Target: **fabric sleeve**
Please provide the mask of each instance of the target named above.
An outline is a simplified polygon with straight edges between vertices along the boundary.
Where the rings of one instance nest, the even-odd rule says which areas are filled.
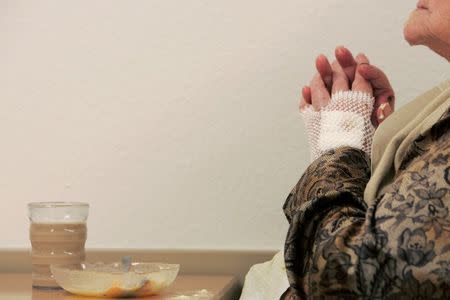
[[[364,201],[363,192],[369,178],[369,159],[362,151],[347,147],[329,151],[312,163],[288,197],[283,209],[289,222],[289,229],[285,244],[285,265],[290,286],[280,299],[450,299],[450,213],[450,118],[448,112],[428,130],[415,139],[408,149],[393,180],[386,189],[375,198],[369,198],[370,204]]]
[[[363,226],[368,205],[363,200],[364,189],[370,177],[370,165],[369,158],[364,151],[349,147],[341,147],[327,152],[314,161],[308,168],[288,197],[283,207],[286,216],[289,222],[289,228],[285,244],[285,263],[290,287],[280,299],[302,299],[314,293],[311,289],[316,288],[308,280],[315,274],[326,282],[326,276],[330,275],[330,281],[345,275],[345,266],[349,264],[350,254],[346,254],[345,250],[337,252],[339,255],[324,262],[325,269],[320,270],[319,259],[313,259],[325,251],[332,250],[330,246],[335,244],[337,238],[341,238],[343,243],[351,243]],[[328,266],[336,274],[326,274]],[[345,227],[344,231],[338,229]],[[328,254],[333,256],[333,251]]]

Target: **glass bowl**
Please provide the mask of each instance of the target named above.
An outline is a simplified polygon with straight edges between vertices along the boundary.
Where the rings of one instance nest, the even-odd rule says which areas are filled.
[[[178,273],[180,265],[176,264],[156,263],[144,263],[134,262],[125,270],[123,264],[117,263],[108,264],[100,263],[91,264],[89,263],[83,263],[75,265],[51,265],[50,269],[57,283],[65,290],[71,293],[79,295],[95,297],[108,297],[112,298],[123,297],[138,297],[154,295],[159,293],[173,283]]]

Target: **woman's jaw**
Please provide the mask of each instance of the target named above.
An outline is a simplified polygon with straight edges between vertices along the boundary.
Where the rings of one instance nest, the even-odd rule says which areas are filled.
[[[408,19],[405,23],[404,30],[404,36],[407,42],[411,45],[424,45],[445,58],[450,62],[450,1],[446,0],[420,0],[417,4],[415,10],[411,12]]]

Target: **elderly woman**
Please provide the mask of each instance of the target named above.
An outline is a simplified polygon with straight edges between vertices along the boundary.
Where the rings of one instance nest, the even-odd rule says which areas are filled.
[[[437,86],[394,113],[394,94],[385,73],[373,66],[363,54],[354,57],[346,48],[338,47],[336,51],[336,61],[330,65],[325,56],[318,56],[316,63],[318,72],[309,86],[303,88],[300,105],[312,150],[313,161],[288,197],[283,208],[290,225],[285,244],[284,259],[289,287],[275,297],[285,299],[327,298],[402,299],[450,299],[450,99],[450,79]],[[412,45],[425,45],[450,62],[450,0],[426,0],[420,1],[404,28],[405,39]],[[242,296],[250,298],[248,286],[258,286],[251,278],[251,270]],[[261,288],[260,299],[274,299],[275,292]],[[270,266],[272,271],[275,259]]]

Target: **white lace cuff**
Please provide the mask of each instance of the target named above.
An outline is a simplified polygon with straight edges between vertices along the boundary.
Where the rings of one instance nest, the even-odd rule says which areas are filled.
[[[340,91],[333,94],[329,103],[316,112],[311,106],[306,107],[302,112],[303,117],[308,135],[308,139],[311,147],[311,159],[314,160],[329,150],[343,146],[349,146],[360,149],[370,155],[373,135],[375,130],[371,122],[371,116],[374,103],[374,99],[371,94],[367,93],[351,91]]]

